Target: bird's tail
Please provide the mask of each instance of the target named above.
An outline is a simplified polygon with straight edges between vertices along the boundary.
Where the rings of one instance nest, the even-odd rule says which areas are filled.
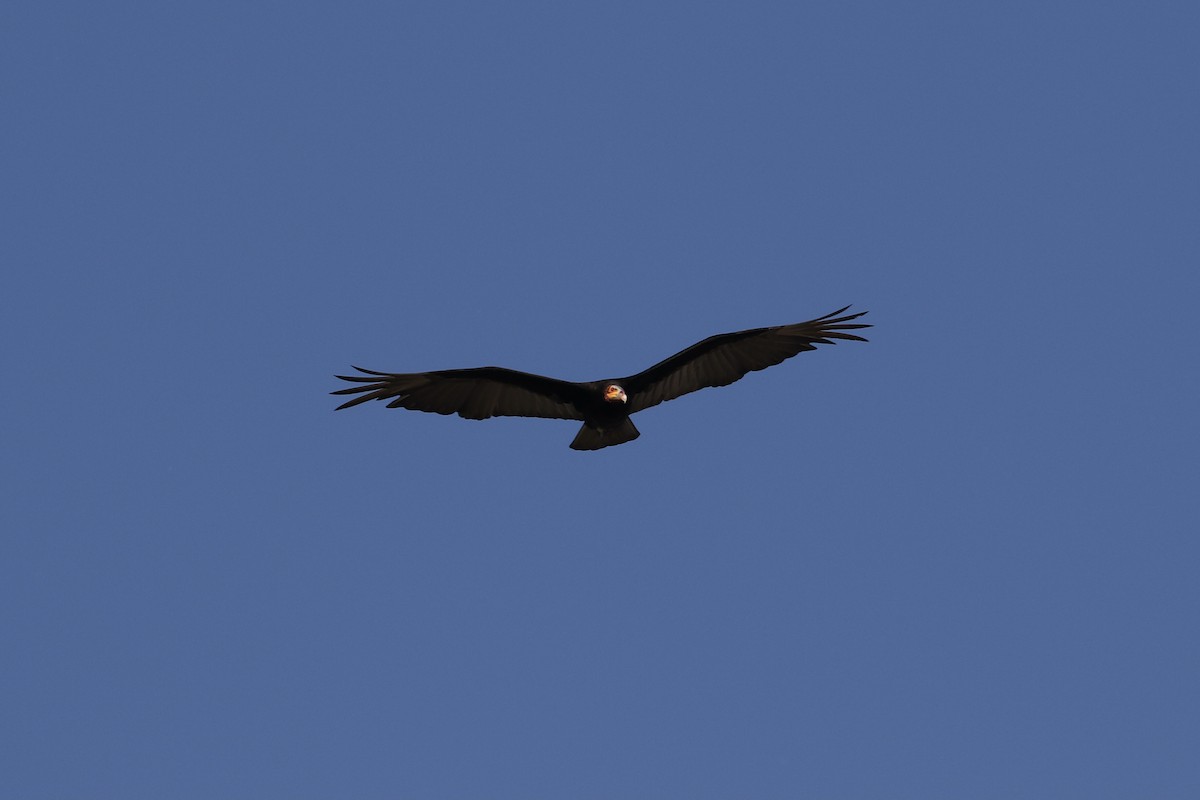
[[[571,449],[582,450],[597,450],[602,448],[627,442],[639,437],[640,433],[628,417],[627,417],[620,421],[604,427],[595,427],[586,423],[581,427],[577,435],[570,445]]]

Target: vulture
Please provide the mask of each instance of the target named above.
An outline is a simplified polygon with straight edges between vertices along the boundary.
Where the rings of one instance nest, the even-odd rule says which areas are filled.
[[[640,434],[629,415],[704,388],[729,385],[752,371],[762,370],[822,344],[835,344],[835,340],[868,341],[850,331],[872,326],[854,321],[867,312],[842,315],[850,305],[824,316],[795,324],[751,329],[711,336],[632,376],[588,382],[571,382],[495,366],[414,373],[389,373],[354,367],[361,375],[335,376],[354,385],[330,393],[336,395],[358,395],[338,406],[338,411],[372,400],[388,400],[387,408],[402,408],[480,420],[495,416],[516,416],[574,420],[584,423],[569,447],[578,450],[596,450],[636,439]]]

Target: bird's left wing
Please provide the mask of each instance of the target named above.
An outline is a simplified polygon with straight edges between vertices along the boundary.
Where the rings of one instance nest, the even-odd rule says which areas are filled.
[[[712,336],[682,351],[636,375],[615,381],[623,386],[629,397],[629,414],[704,388],[728,385],[752,371],[764,369],[807,350],[814,350],[818,344],[833,344],[835,339],[867,341],[862,337],[846,331],[872,327],[868,324],[851,322],[867,312],[840,316],[849,306],[822,317],[798,324],[754,329]]]
[[[362,375],[337,377],[359,385],[331,392],[336,395],[359,394],[340,406],[339,410],[372,400],[390,400],[388,406],[449,415],[455,413],[467,419],[484,419],[495,416],[519,416],[579,420],[584,418],[575,404],[585,400],[585,390],[578,384],[498,367],[488,367],[403,374],[379,372],[355,367]]]

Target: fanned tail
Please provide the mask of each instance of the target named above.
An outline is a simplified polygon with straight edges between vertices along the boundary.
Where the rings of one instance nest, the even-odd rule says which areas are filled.
[[[571,449],[582,450],[596,450],[630,441],[639,437],[640,433],[627,416],[622,420],[603,427],[595,427],[587,423],[582,426],[577,435],[570,445]]]

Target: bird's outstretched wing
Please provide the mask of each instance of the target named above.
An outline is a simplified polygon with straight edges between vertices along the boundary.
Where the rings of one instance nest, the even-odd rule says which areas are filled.
[[[822,317],[791,325],[760,328],[712,336],[674,355],[636,375],[616,380],[629,395],[629,414],[704,388],[728,385],[752,371],[760,370],[779,363],[801,352],[815,349],[817,344],[834,344],[835,339],[862,341],[867,339],[846,331],[872,327],[868,324],[851,322],[867,312],[840,316],[849,306]]]
[[[582,420],[583,416],[575,405],[585,398],[585,390],[578,384],[498,367],[488,367],[402,374],[380,372],[355,367],[362,375],[337,377],[359,385],[331,392],[336,395],[359,394],[340,406],[339,410],[372,400],[389,400],[388,408],[402,408],[448,415],[456,413],[467,419],[484,419],[495,416],[516,416]]]

